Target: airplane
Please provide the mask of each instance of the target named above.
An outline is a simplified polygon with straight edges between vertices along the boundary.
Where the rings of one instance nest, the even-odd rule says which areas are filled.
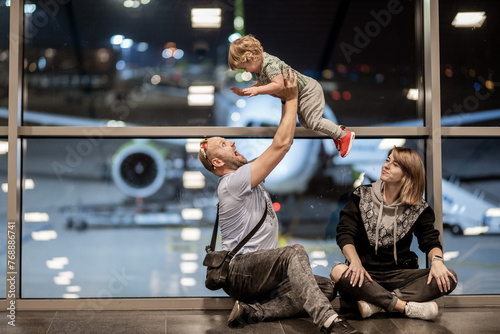
[[[380,169],[391,147],[405,143],[399,139],[357,139],[348,158],[340,158],[330,138],[322,139],[301,138],[295,140],[290,150],[280,164],[266,179],[266,187],[272,195],[285,197],[305,193],[311,180],[317,173],[322,162],[320,156],[325,154],[334,166],[347,166],[368,179],[377,180],[380,174]],[[165,153],[154,142],[163,141],[178,147],[185,147],[186,139],[134,139],[119,148],[112,158],[111,166],[113,183],[127,196],[141,198],[152,196],[165,186],[165,181],[179,180],[183,177],[184,165],[175,168],[165,163]],[[450,226],[453,233],[460,234],[474,234],[488,232],[488,226],[484,226],[486,222],[495,224],[498,206],[462,188],[459,184],[443,179],[443,218],[445,225]],[[277,99],[266,95],[250,98],[236,96],[227,89],[220,89],[214,95],[214,113],[223,123],[217,125],[232,127],[256,127],[278,126],[281,115],[281,102]],[[23,115],[25,122],[42,125],[83,126],[110,126],[109,120],[96,120],[80,117],[54,115],[33,111],[25,111]],[[500,109],[475,113],[442,117],[442,126],[470,123],[500,118]],[[241,138],[237,140],[238,151],[250,160],[260,155],[271,143],[272,139],[264,138],[253,139]],[[152,221],[156,219],[163,223],[180,224],[183,220],[177,216],[166,220],[153,216],[143,216],[136,221]],[[379,125],[381,126],[423,126],[423,120],[411,120]],[[335,115],[329,105],[325,104],[324,116],[337,124]],[[186,90],[167,88],[168,93],[178,96],[188,95]],[[0,118],[7,118],[8,110],[0,107]],[[155,170],[153,174],[140,172]],[[92,209],[79,210],[80,214]],[[126,124],[130,126],[139,126],[139,124]],[[123,124],[111,124],[119,127]],[[135,221],[129,217],[127,221]],[[148,166],[143,160],[148,160]],[[494,212],[488,216],[487,212]],[[138,176],[144,179],[137,180]]]

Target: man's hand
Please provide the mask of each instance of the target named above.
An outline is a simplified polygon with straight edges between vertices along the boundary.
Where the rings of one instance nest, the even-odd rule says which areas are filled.
[[[289,67],[288,72],[288,77],[287,79],[286,69],[283,69],[282,74],[284,81],[284,88],[279,92],[275,94],[272,94],[272,96],[279,98],[284,101],[290,100],[298,98],[297,80],[297,76]]]

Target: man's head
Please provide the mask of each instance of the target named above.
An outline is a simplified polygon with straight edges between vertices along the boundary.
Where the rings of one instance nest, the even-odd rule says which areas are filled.
[[[233,172],[248,162],[246,158],[237,152],[234,141],[228,141],[224,138],[220,137],[213,137],[202,140],[200,143],[199,159],[205,168],[216,175],[221,176]]]

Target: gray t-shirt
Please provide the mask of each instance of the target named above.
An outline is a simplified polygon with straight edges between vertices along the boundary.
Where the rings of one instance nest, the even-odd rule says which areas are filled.
[[[271,83],[271,80],[276,76],[282,74],[282,70],[285,69],[291,68],[291,67],[277,57],[264,52],[262,67],[261,72],[256,74],[257,79],[264,85]],[[297,76],[298,92],[300,93],[307,84],[309,82],[310,78],[292,68],[293,71]]]
[[[267,215],[263,224],[256,233],[237,254],[238,255],[259,250],[276,248],[278,239],[278,221],[269,194],[262,183],[251,189],[251,162],[237,169],[234,173],[226,174],[219,179],[218,193],[219,201],[219,217],[222,239],[222,250],[233,250],[237,245],[259,222],[264,212],[264,207],[267,207]]]

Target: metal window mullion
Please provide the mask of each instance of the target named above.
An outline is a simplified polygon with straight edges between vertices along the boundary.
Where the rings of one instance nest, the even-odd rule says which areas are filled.
[[[276,131],[276,127],[259,128],[255,127],[148,127],[70,127],[48,126],[22,126],[19,130],[19,135],[24,138],[35,137],[57,137],[80,138],[127,138],[140,137],[155,138],[198,138],[214,136],[221,136],[235,138],[264,138],[262,137],[272,138]],[[423,137],[427,135],[427,130],[423,127],[350,127],[349,130],[356,132],[356,138],[377,138],[400,137]],[[327,138],[324,134],[303,128],[296,128],[295,138]]]
[[[10,12],[9,53],[9,93],[8,146],[8,168],[7,172],[8,182],[7,207],[7,242],[14,241],[15,252],[14,261],[9,251],[13,244],[8,244],[6,253],[7,293],[6,299],[7,307],[15,304],[20,295],[20,268],[21,252],[20,201],[20,186],[21,182],[20,165],[21,152],[20,149],[19,126],[21,125],[22,95],[23,47],[23,31],[24,1],[21,0],[11,1]]]
[[[440,239],[443,243],[443,219],[442,196],[442,165],[441,140],[442,136],[441,127],[440,69],[439,48],[439,11],[438,0],[423,0],[424,64],[425,102],[425,125],[428,130],[429,136],[426,143],[426,166],[427,200],[433,207],[436,217],[435,226],[440,232]]]

